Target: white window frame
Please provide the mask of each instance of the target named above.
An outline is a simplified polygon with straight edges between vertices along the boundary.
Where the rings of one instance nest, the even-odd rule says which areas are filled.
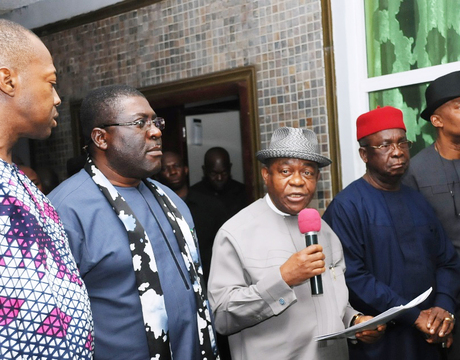
[[[356,135],[356,119],[361,114],[369,111],[369,93],[371,92],[432,81],[438,77],[453,71],[460,70],[460,62],[452,63],[371,78],[367,78],[367,72],[364,5],[364,0],[331,0],[331,6],[335,67],[340,149],[341,159],[342,182],[343,188],[364,174],[365,166],[359,156]]]

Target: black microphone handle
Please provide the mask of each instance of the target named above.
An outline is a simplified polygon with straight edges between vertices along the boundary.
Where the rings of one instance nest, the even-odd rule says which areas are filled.
[[[316,275],[310,279],[311,289],[312,296],[313,295],[318,295],[323,294],[323,289],[321,275]],[[318,244],[317,233],[318,232],[309,232],[305,234],[306,245],[307,247],[314,244]]]

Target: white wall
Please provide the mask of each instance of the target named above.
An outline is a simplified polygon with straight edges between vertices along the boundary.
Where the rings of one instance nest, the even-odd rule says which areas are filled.
[[[188,159],[190,186],[201,180],[203,175],[202,168],[206,151],[212,147],[218,146],[226,149],[229,153],[232,164],[232,178],[243,183],[244,183],[241,142],[240,120],[238,111],[231,112],[199,115],[190,116],[186,117],[187,144],[188,148]],[[193,119],[201,119],[202,133],[202,145],[192,145],[193,137]]]
[[[0,17],[14,21],[22,25],[27,28],[31,29],[39,27],[76,16],[94,11],[113,4],[122,2],[124,0],[41,0],[31,4],[1,15]]]
[[[368,111],[369,106],[367,93],[362,88],[363,81],[367,78],[367,69],[365,51],[363,0],[331,0],[334,51],[337,91],[339,135],[342,167],[342,184],[344,188],[350,183],[364,174],[365,166],[359,156],[356,135],[356,120],[359,115]]]

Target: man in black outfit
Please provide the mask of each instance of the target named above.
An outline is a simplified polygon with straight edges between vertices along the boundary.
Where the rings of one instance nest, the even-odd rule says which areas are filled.
[[[246,196],[245,185],[231,178],[231,169],[232,165],[229,154],[223,147],[213,147],[206,152],[204,159],[204,164],[202,167],[204,176],[202,180],[191,187],[195,191],[211,196],[218,199],[223,202],[227,211],[227,219],[233,216],[243,208],[248,205]]]

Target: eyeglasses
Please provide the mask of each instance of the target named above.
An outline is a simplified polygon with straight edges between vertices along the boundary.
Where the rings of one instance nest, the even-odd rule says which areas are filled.
[[[157,117],[153,119],[141,119],[131,122],[122,123],[106,124],[101,125],[100,127],[103,128],[114,126],[138,126],[139,129],[147,131],[147,130],[151,128],[152,124],[161,131],[165,129],[165,119],[160,117]]]
[[[408,150],[412,147],[413,143],[412,141],[407,140],[397,143],[392,143],[377,145],[364,145],[361,147],[370,147],[377,150],[381,151],[383,153],[387,153],[396,149],[396,147],[400,149],[401,150]]]

